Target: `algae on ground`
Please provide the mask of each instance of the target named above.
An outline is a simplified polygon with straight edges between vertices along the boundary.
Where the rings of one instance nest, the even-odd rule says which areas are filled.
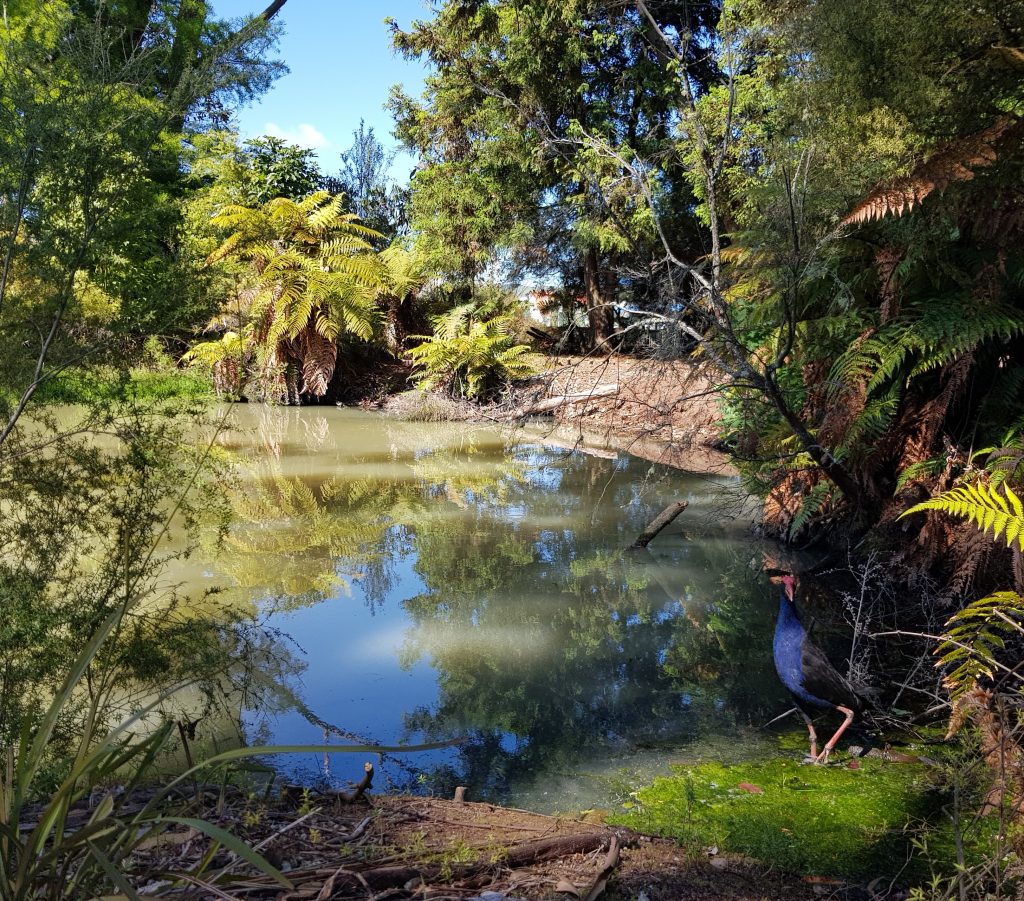
[[[856,768],[803,766],[797,760],[781,758],[753,765],[725,766],[715,763],[673,767],[675,773],[633,793],[623,810],[608,820],[640,831],[674,838],[695,854],[709,847],[747,855],[795,873],[867,879],[901,874],[901,881],[921,881],[933,871],[952,871],[956,859],[949,796],[940,786],[933,767],[867,758],[857,761]],[[987,817],[963,837],[968,857],[983,856],[996,827]],[[928,855],[917,854],[917,842],[927,840]]]

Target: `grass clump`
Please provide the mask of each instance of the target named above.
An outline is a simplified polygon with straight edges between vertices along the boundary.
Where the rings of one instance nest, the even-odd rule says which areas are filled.
[[[474,419],[477,409],[469,402],[452,398],[440,392],[414,389],[388,398],[384,405],[383,409],[386,414],[400,420],[412,422],[459,422]]]
[[[779,759],[757,764],[729,766],[713,763],[674,767],[674,773],[632,793],[632,798],[609,821],[638,830],[674,838],[697,855],[709,847],[747,855],[794,873],[866,879],[901,874],[901,881],[914,882],[929,878],[937,870],[954,869],[956,858],[954,831],[948,812],[952,800],[933,767],[923,764],[903,764],[869,758],[858,761],[858,768],[805,766],[792,759]],[[989,847],[997,826],[990,818],[980,821],[963,836],[965,855],[979,859]],[[917,853],[925,845],[928,854]]]

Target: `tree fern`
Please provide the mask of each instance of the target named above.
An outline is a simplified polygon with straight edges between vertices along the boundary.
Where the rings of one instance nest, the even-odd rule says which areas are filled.
[[[843,445],[836,453],[845,455],[857,449],[861,454],[870,453],[875,443],[887,430],[898,412],[903,391],[900,385],[896,384],[881,396],[869,398],[860,414],[847,430],[843,438]]]
[[[861,341],[855,343],[835,361],[830,376],[836,394],[855,382],[866,381],[869,393],[886,384],[903,369],[906,377],[915,377],[944,364],[988,341],[1006,341],[1024,332],[1024,314],[1001,306],[981,307],[970,296],[954,296],[920,301],[910,307],[906,314],[895,319]]]
[[[956,614],[947,622],[943,639],[936,650],[942,665],[950,668],[945,680],[954,698],[971,689],[980,678],[992,678],[998,669],[1004,669],[997,658],[1005,648],[1007,637],[1021,638],[1024,634],[1024,598],[1014,591],[999,591],[972,603]],[[980,482],[958,487],[909,509],[903,516],[932,509],[969,520],[996,539],[1004,535],[1007,546],[1024,550],[1024,504],[1007,483],[992,487]]]
[[[941,472],[946,464],[946,458],[942,456],[937,456],[912,464],[899,473],[896,484],[895,493],[899,493],[905,486],[916,479],[934,476]]]
[[[809,521],[834,501],[839,493],[835,486],[827,480],[823,479],[813,486],[804,498],[789,527],[789,539],[795,538]]]
[[[303,376],[301,391],[319,397],[327,390],[337,355],[326,346],[345,333],[366,341],[372,338],[379,319],[374,299],[387,286],[387,265],[369,243],[380,235],[360,224],[355,216],[345,211],[343,198],[320,190],[299,201],[279,196],[258,207],[226,206],[213,219],[214,224],[232,232],[210,257],[210,263],[230,257],[250,264],[258,286],[247,311],[255,326],[250,332],[252,342],[262,345],[254,356],[264,364],[266,378],[276,379],[285,362],[298,363]]]
[[[473,397],[485,395],[500,382],[532,374],[536,367],[526,358],[530,348],[516,343],[511,331],[511,318],[506,316],[472,323],[461,333],[452,334],[453,318],[450,314],[435,321],[440,333],[432,337],[420,336],[423,341],[408,352],[408,358],[424,373],[418,384],[421,388],[445,390],[452,394]]]

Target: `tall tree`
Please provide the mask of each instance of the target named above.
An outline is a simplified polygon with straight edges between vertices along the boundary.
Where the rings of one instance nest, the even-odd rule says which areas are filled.
[[[351,211],[357,214],[364,223],[382,235],[386,243],[408,232],[407,216],[408,192],[396,183],[389,173],[397,151],[386,149],[376,136],[372,127],[367,129],[361,119],[358,128],[353,131],[353,143],[341,155],[342,166],[337,178],[337,188],[347,196]]]
[[[507,253],[549,275],[555,260],[568,289],[585,294],[592,342],[604,348],[612,332],[611,306],[623,285],[615,263],[626,255],[641,266],[654,235],[650,217],[632,194],[613,190],[625,173],[614,159],[598,154],[577,139],[579,131],[598,136],[630,157],[640,151],[654,156],[671,136],[675,113],[666,96],[673,77],[646,42],[645,24],[634,9],[619,3],[581,0],[565,3],[447,0],[430,23],[416,23],[408,33],[394,29],[393,43],[404,54],[428,59],[434,67],[422,102],[394,90],[391,102],[400,137],[423,158],[423,165],[413,179],[413,225],[429,258],[470,284],[485,263]],[[716,4],[661,3],[657,13],[674,27],[684,22],[695,38],[690,45],[696,91],[716,77],[707,49],[718,13]]]

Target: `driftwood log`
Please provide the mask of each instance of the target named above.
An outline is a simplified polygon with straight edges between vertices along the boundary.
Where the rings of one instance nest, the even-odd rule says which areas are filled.
[[[582,403],[591,400],[617,394],[621,387],[617,384],[611,384],[599,385],[587,391],[557,395],[525,405],[512,413],[510,418],[516,418],[550,412],[562,406],[570,404]]]
[[[633,543],[632,548],[644,548],[665,528],[688,507],[688,501],[679,501],[671,504],[653,519]]]

